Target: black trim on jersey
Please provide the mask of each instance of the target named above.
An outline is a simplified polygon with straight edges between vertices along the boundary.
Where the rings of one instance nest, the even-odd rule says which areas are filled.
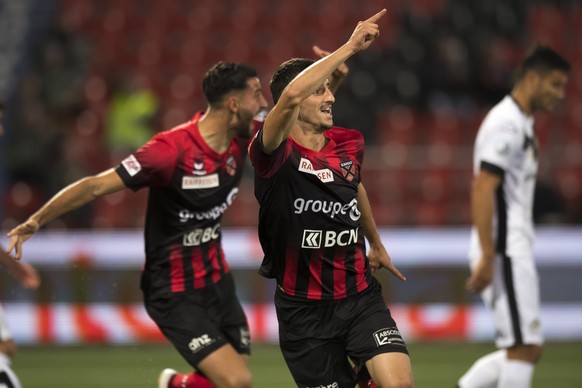
[[[506,255],[507,226],[507,207],[504,194],[503,187],[503,181],[497,188],[495,192],[497,207],[497,231],[496,250],[499,254]]]
[[[503,177],[505,173],[505,171],[500,167],[491,163],[485,161],[481,161],[480,168],[482,170],[492,173],[501,177]]]
[[[0,372],[0,383],[4,385],[8,388],[15,388],[15,384],[10,378],[8,374],[4,371]]]
[[[355,273],[355,252],[356,248],[353,246],[346,250],[345,259],[344,261],[347,273]],[[345,284],[346,292],[349,295],[352,290],[357,290],[357,285],[356,276],[346,276]]]
[[[194,286],[194,271],[192,263],[192,257],[195,247],[188,247],[184,246],[182,249],[182,259],[181,257],[183,268],[183,273],[184,291],[189,291],[193,290]],[[190,283],[187,279],[191,279]]]
[[[535,137],[530,137],[526,135],[524,135],[523,151],[525,151],[529,148],[531,147],[532,148],[534,153],[534,156],[537,160],[538,150],[538,146]]]
[[[508,298],[509,308],[515,341],[514,345],[519,345],[523,344],[523,338],[521,330],[520,319],[517,306],[517,301],[514,286],[514,277],[510,257],[504,254],[502,257],[503,273],[503,279]]]
[[[330,264],[327,260],[322,260],[321,277],[321,282],[322,286],[321,293],[321,299],[328,299],[331,295],[331,299],[334,299],[335,293],[334,269],[333,264]],[[323,253],[333,261],[335,254],[335,248],[326,248]]]
[[[200,249],[202,262],[205,273],[204,278],[204,282],[206,288],[214,283],[211,275],[210,275],[213,271],[212,260],[209,253],[212,248],[211,243],[201,244]]]

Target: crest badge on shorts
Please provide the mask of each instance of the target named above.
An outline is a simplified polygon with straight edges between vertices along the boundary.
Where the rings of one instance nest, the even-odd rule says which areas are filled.
[[[354,178],[355,176],[355,172],[354,170],[355,168],[352,160],[347,160],[349,161],[340,162],[341,171],[343,175],[346,180],[351,182]]]

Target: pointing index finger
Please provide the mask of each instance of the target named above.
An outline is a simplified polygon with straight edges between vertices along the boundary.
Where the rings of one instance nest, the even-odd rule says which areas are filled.
[[[383,9],[368,19],[367,21],[375,23],[383,16],[387,13],[387,11],[385,7],[384,9]]]

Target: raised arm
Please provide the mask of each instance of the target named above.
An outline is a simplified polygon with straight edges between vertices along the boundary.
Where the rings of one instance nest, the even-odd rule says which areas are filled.
[[[277,102],[266,118],[263,130],[262,140],[264,152],[270,153],[276,149],[289,135],[298,116],[300,104],[308,97],[322,87],[327,78],[342,64],[356,52],[367,49],[379,35],[379,27],[377,22],[386,12],[386,8],[364,21],[360,21],[348,41],[333,52],[309,66],[287,85]]]
[[[100,174],[84,178],[64,188],[53,197],[27,220],[10,231],[7,235],[12,238],[8,248],[8,253],[15,249],[15,257],[18,261],[22,256],[22,244],[31,237],[44,225],[68,212],[78,208],[99,197],[119,191],[125,187],[124,183],[114,169],[110,169]]]
[[[368,252],[368,257],[372,270],[375,271],[381,268],[386,268],[395,276],[401,280],[406,280],[405,276],[401,274],[399,270],[392,264],[390,255],[387,252],[382,242],[373,217],[367,193],[362,183],[359,183],[357,197],[359,209],[361,213],[361,222],[364,234],[370,246]]]
[[[329,78],[329,88],[334,95],[343,81],[347,76],[349,72],[349,67],[344,63],[342,63],[333,71]],[[314,52],[319,58],[323,58],[332,53],[322,49],[319,46],[315,45],[312,48]]]

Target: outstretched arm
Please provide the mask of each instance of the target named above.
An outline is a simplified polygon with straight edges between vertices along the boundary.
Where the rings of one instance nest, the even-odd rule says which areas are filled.
[[[289,83],[282,93],[277,103],[269,113],[265,121],[263,129],[262,142],[264,151],[268,153],[272,152],[288,137],[299,114],[299,107],[302,102],[321,87],[329,76],[335,70],[356,52],[367,49],[379,35],[379,27],[377,22],[386,12],[386,8],[364,21],[360,21],[348,41],[333,52],[313,64],[300,73],[294,80]]]
[[[70,185],[63,189],[53,197],[26,221],[11,230],[7,235],[12,238],[8,248],[8,253],[15,249],[15,257],[18,261],[22,256],[22,244],[31,237],[44,225],[66,213],[78,208],[99,197],[119,191],[125,187],[124,183],[114,169],[110,169],[100,174],[84,178]]]
[[[358,187],[357,199],[359,208],[361,213],[361,222],[365,236],[370,246],[368,253],[368,257],[372,270],[375,271],[381,268],[386,268],[395,276],[401,280],[406,280],[405,276],[401,274],[399,270],[392,264],[390,255],[387,252],[382,242],[375,223],[366,191],[362,183],[360,183]]]
[[[341,84],[346,77],[349,73],[349,67],[345,63],[341,63],[332,73],[329,78],[329,88],[334,95]],[[331,54],[331,52],[321,49],[319,46],[315,45],[312,48],[314,52],[318,57],[323,58]]]

